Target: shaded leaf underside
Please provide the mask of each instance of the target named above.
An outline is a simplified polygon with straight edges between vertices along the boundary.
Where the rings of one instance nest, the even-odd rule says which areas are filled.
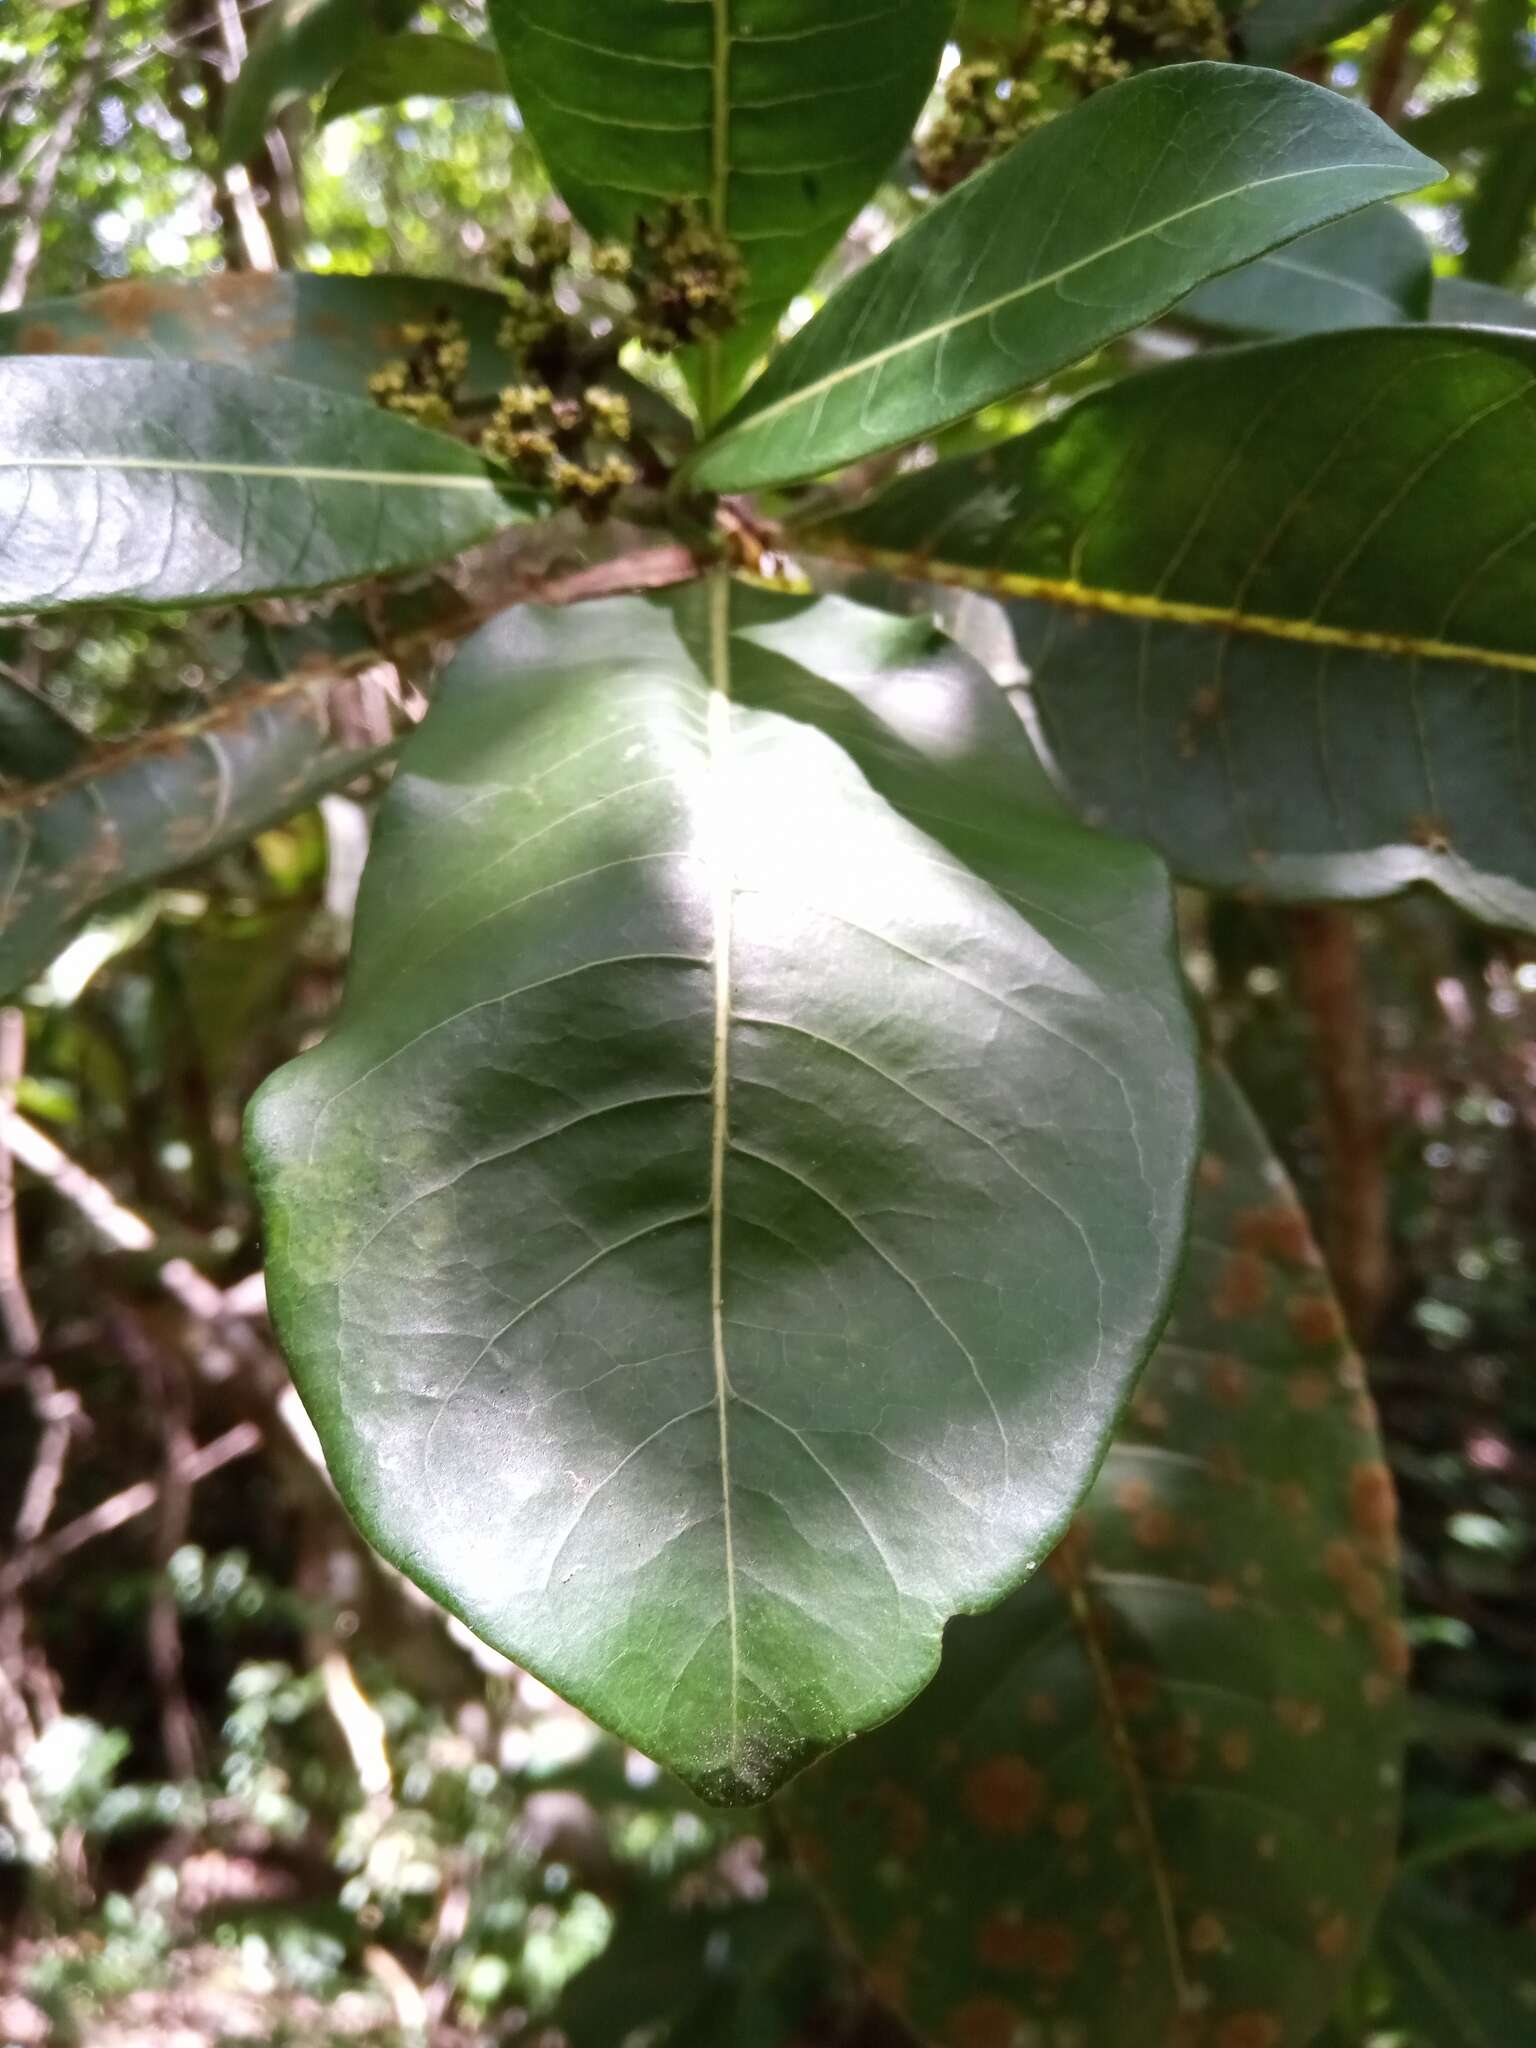
[[[952,1624],[939,1677],[906,1714],[808,1774],[789,1797],[803,1860],[874,1973],[875,1988],[941,2048],[1011,2048],[1014,2043],[1147,2043],[1149,2048],[1304,2048],[1359,1955],[1389,1872],[1396,1828],[1405,1639],[1397,1622],[1393,1496],[1362,1375],[1296,1199],[1233,1084],[1211,1071],[1189,1249],[1168,1326],[1073,1533],[1038,1578],[993,1614]]]
[[[1001,1596],[1044,1553],[1079,1498],[1153,1330],[1176,1261],[1192,1110],[1189,1034],[1172,963],[1165,883],[1147,857],[1028,810],[1016,796],[1017,722],[986,678],[928,627],[829,601],[789,600],[715,582],[668,603],[623,600],[507,616],[460,655],[386,800],[363,893],[346,1006],[329,1040],[267,1084],[251,1115],[278,1329],[345,1496],[372,1540],[487,1638],[712,1798],[761,1798],[817,1751],[892,1713],[930,1676],[945,1615]]]
[[[829,546],[1006,596],[1031,679],[1029,697],[1065,792],[1088,820],[1151,841],[1179,873],[1208,886],[1288,899],[1380,897],[1424,880],[1491,922],[1536,926],[1536,790],[1529,732],[1536,672],[1536,344],[1512,334],[1407,327],[1342,333],[1224,353],[1128,380],[1006,447],[911,478],[838,525]]]
[[[365,769],[383,753],[377,741],[349,736],[345,708],[367,684],[338,682],[334,673],[297,674],[287,682],[234,696],[203,717],[89,757],[77,738],[78,764],[61,778],[0,799],[0,998],[10,994],[47,965],[82,917],[115,895],[153,881],[244,840]]]

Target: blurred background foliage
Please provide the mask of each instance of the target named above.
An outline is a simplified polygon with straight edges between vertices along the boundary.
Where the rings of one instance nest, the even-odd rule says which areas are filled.
[[[262,1320],[255,1217],[239,1154],[240,1109],[259,1078],[319,1033],[336,1002],[373,790],[368,781],[90,923],[0,1027],[0,1110],[33,1141],[0,1147],[0,1286],[10,1339],[0,1389],[0,2042],[100,2044],[569,2042],[574,2047],[900,2048],[902,2029],[868,2000],[784,1860],[771,1816],[712,1815],[442,1617],[365,1549],[338,1510]],[[1402,1498],[1416,1677],[1403,1904],[1338,2022],[1335,2043],[1536,2043],[1536,1013],[1536,952],[1417,898],[1357,918],[1371,1150],[1388,1205],[1369,1359]],[[549,205],[544,173],[505,98],[415,99],[326,119],[319,97],[289,100],[244,167],[220,169],[218,132],[265,8],[229,0],[9,0],[0,14],[0,310],[116,280],[291,266],[319,272],[411,271],[488,283],[493,245]],[[1297,67],[1365,99],[1449,165],[1445,184],[1410,205],[1442,278],[1536,288],[1536,40],[1528,0],[1429,0],[1380,14]],[[102,744],[184,717],[270,669],[272,606],[187,619],[88,615],[0,633],[0,672]],[[1329,1050],[1298,990],[1294,916],[1187,899],[1188,964],[1222,1043],[1318,1216],[1340,1199],[1330,1168]],[[834,271],[856,262],[926,203],[908,163],[858,224]],[[410,14],[409,27],[485,41],[480,8],[461,0]],[[1449,1953],[1499,2000],[1449,2011],[1434,1986]],[[982,0],[962,11],[968,55],[988,47],[1000,9]],[[1015,405],[953,439],[1018,430]],[[28,1305],[41,1334],[34,1350],[16,1332]]]

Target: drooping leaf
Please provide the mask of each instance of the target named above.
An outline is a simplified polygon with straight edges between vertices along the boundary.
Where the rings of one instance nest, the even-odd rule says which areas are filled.
[[[596,234],[632,239],[637,218],[659,219],[679,204],[737,244],[748,270],[739,326],[721,348],[707,350],[702,404],[709,418],[747,370],[790,298],[806,281],[896,159],[934,81],[954,0],[887,0],[851,9],[844,0],[634,0],[617,16],[609,0],[492,0],[490,14],[520,111],[571,211]]]
[[[505,295],[441,279],[383,275],[313,275],[295,272],[242,272],[187,279],[127,279],[73,297],[36,301],[0,319],[0,354],[84,356],[217,363],[294,379],[362,397],[375,370],[411,354],[410,330],[443,316],[458,323],[470,352],[460,397],[469,405],[484,405],[520,374],[500,338],[508,311]],[[627,396],[636,420],[653,436],[682,448],[692,436],[688,423],[658,392],[621,372],[605,368],[604,379]]]
[[[1536,1930],[1508,1928],[1458,1912],[1423,1886],[1404,1883],[1394,1891],[1382,1921],[1379,1946],[1390,1975],[1393,1993],[1391,2017],[1397,2027],[1406,2027],[1409,2048],[1516,2048],[1536,2037]]]
[[[280,1335],[344,1496],[370,1540],[493,1643],[714,1800],[759,1799],[820,1750],[892,1713],[932,1675],[945,1616],[996,1598],[1030,1571],[1073,1511],[1155,1328],[1178,1253],[1195,1084],[1160,869],[1145,855],[1028,809],[1014,794],[1015,721],[1000,693],[930,626],[828,601],[773,597],[713,580],[667,602],[626,599],[506,615],[459,655],[386,800],[364,884],[347,1001],[328,1041],[268,1082],[250,1112],[250,1151],[268,1221],[270,1286]]]
[[[1209,331],[1259,338],[1425,319],[1429,313],[1432,279],[1431,257],[1425,240],[1404,213],[1392,206],[1378,206],[1330,224],[1279,250],[1202,285],[1175,308],[1173,319]]]
[[[1266,1141],[1228,1078],[1212,1071],[1188,1255],[1170,1321],[1073,1533],[1034,1581],[995,1612],[951,1624],[939,1677],[905,1714],[808,1774],[789,1796],[804,1861],[886,1998],[943,2048],[1001,2048],[1036,2039],[1146,2048],[1305,2048],[1360,1952],[1391,1869],[1402,1741],[1403,1634],[1397,1622],[1393,1493],[1364,1383],[1303,1216]]]
[[[940,428],[1087,355],[1103,343],[1163,311],[1198,283],[1342,214],[1425,183],[1435,169],[1363,109],[1291,76],[1199,62],[1132,77],[1044,126],[954,192],[843,287],[777,356],[694,461],[693,476],[702,488],[735,490],[804,479]]]
[[[319,276],[290,272],[243,272],[188,279],[123,280],[71,298],[34,301],[16,313],[0,316],[0,355],[76,355],[211,362],[293,378],[363,398],[370,375],[384,363],[410,353],[404,330],[443,315],[459,322],[472,351],[463,393],[472,400],[488,397],[510,381],[514,366],[497,339],[507,311],[503,295],[442,280],[385,276]]]
[[[413,0],[270,0],[228,99],[221,134],[221,161],[226,165],[241,164],[258,151],[268,128],[287,104],[322,90],[374,41],[403,29],[414,10]]]
[[[1236,11],[1234,26],[1236,42],[1243,57],[1253,65],[1285,66],[1390,11],[1394,0],[1255,0]]]
[[[327,790],[350,780],[382,756],[379,742],[350,731],[342,709],[370,686],[313,666],[278,684],[257,686],[231,697],[203,717],[74,759],[58,777],[0,797],[0,999],[8,996],[48,965],[86,915],[115,896],[150,883],[248,838],[271,823],[306,807]]]
[[[0,671],[0,787],[9,782],[35,783],[60,774],[77,764],[89,748],[84,736],[50,703],[17,680]]]
[[[843,525],[844,540],[887,567],[916,556],[919,573],[1007,593],[1022,657],[1032,671],[1029,697],[1062,786],[1082,816],[1155,844],[1178,873],[1209,887],[1289,900],[1377,898],[1426,881],[1487,921],[1536,927],[1536,858],[1529,725],[1536,686],[1536,343],[1479,329],[1357,330],[1222,352],[1126,380],[989,455],[938,467],[901,483]]]
[[[321,117],[327,123],[357,112],[418,97],[455,98],[506,92],[506,77],[497,51],[459,36],[409,32],[374,40],[349,63],[328,91]]]
[[[210,604],[258,594],[308,591],[443,559],[528,516],[528,507],[472,450],[384,413],[364,399],[222,366],[54,357],[0,358],[0,614],[115,602],[160,606]]]

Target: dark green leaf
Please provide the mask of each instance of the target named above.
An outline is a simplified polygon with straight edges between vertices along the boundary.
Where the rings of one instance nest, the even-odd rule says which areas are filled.
[[[1437,278],[1433,289],[1432,316],[1435,320],[1452,324],[1536,330],[1536,303],[1504,289],[1465,278]]]
[[[331,88],[321,113],[325,123],[371,108],[417,97],[455,98],[506,92],[506,77],[496,51],[461,37],[442,34],[404,33],[375,41],[350,62]]]
[[[71,298],[35,301],[18,312],[0,317],[0,354],[94,356],[215,362],[297,379],[363,397],[369,376],[384,363],[409,353],[403,329],[445,315],[459,321],[472,348],[464,395],[472,399],[489,397],[508,382],[514,366],[497,339],[507,311],[504,295],[442,280],[383,276],[360,277],[244,272],[189,279],[124,280]]]
[[[378,741],[347,738],[342,708],[365,685],[310,670],[276,687],[257,687],[230,699],[206,716],[106,750],[76,763],[61,779],[0,798],[0,997],[7,996],[47,966],[85,915],[121,892],[145,885],[243,840],[354,776],[381,756]]]
[[[257,152],[276,115],[295,100],[322,90],[374,40],[403,28],[413,12],[413,0],[270,0],[227,102],[221,138],[221,159],[225,165],[242,163]]]
[[[376,369],[411,352],[406,330],[441,316],[457,321],[471,349],[461,397],[471,405],[489,401],[518,375],[516,363],[500,343],[508,306],[504,294],[434,278],[242,272],[187,279],[123,280],[74,297],[34,301],[21,311],[0,317],[0,354],[62,355],[224,363],[363,396]],[[690,437],[689,424],[659,393],[619,372],[605,371],[605,380],[626,393],[637,420],[653,435],[682,447]]]
[[[1201,62],[1158,70],[1117,85],[1046,125],[952,194],[836,293],[824,310],[781,351],[693,464],[701,487],[732,490],[803,479],[935,430],[1070,364],[1166,308],[1198,283],[1330,219],[1426,182],[1435,169],[1360,107],[1297,78]]]
[[[1405,1884],[1394,1891],[1380,1929],[1379,1948],[1391,1974],[1394,1996],[1391,2016],[1398,2026],[1407,2026],[1411,2048],[1521,2048],[1536,2036],[1536,1932],[1506,1928],[1449,1910],[1435,1895]]]
[[[89,749],[83,735],[44,699],[15,679],[0,672],[0,787],[9,781],[33,783],[57,776],[77,764]]]
[[[741,328],[709,355],[701,380],[707,418],[740,380],[793,294],[804,284],[897,157],[932,85],[953,10],[952,0],[882,0],[852,8],[843,0],[632,0],[617,16],[611,0],[492,0],[490,12],[519,108],[571,210],[596,234],[631,239],[637,217],[655,218],[680,203],[737,243],[748,267]]]
[[[992,1614],[951,1625],[939,1677],[906,1714],[811,1773],[790,1797],[806,1865],[873,1970],[876,1989],[910,2017],[923,2039],[960,2048],[1069,2040],[1089,2047],[1304,2048],[1320,2026],[1367,1934],[1395,1845],[1404,1640],[1397,1622],[1393,1497],[1363,1380],[1302,1214],[1265,1140],[1228,1079],[1212,1073],[1189,1251],[1170,1322],[1073,1534],[1030,1586]]]
[[[471,449],[377,410],[368,400],[219,366],[14,356],[0,363],[0,614],[115,601],[154,606],[218,603],[236,597],[316,589],[446,558],[528,515]]]
[[[1234,22],[1235,36],[1242,55],[1253,65],[1285,66],[1391,10],[1395,0],[1253,0],[1253,4],[1238,9]]]
[[[1481,163],[1475,192],[1463,209],[1465,240],[1462,264],[1467,277],[1499,285],[1510,280],[1519,265],[1526,241],[1536,221],[1536,125],[1533,121],[1525,132],[1506,139],[1490,151]]]
[[[608,1948],[567,1986],[555,2016],[568,2048],[607,2048],[658,2027],[668,2048],[788,2048],[824,1963],[825,1936],[818,1913],[799,1887],[781,1880],[779,1893],[762,1903],[699,1904],[683,1911],[662,1900],[645,1900],[623,1912]]]
[[[370,1540],[498,1647],[714,1800],[759,1799],[817,1752],[896,1711],[933,1673],[945,1616],[1001,1597],[1046,1552],[1081,1496],[1157,1324],[1178,1252],[1194,1110],[1189,1026],[1176,985],[1165,878],[1150,857],[1031,810],[1014,795],[1017,726],[1000,692],[932,627],[829,600],[785,599],[714,581],[667,602],[627,599],[507,615],[461,653],[387,797],[363,889],[347,1002],[328,1041],[269,1082],[251,1109],[250,1151],[268,1221],[270,1286],[280,1335],[344,1496]]]
[[[1426,881],[1488,921],[1536,927],[1536,815],[1528,741],[1536,666],[1536,343],[1476,329],[1369,329],[1227,351],[1123,381],[1005,448],[912,477],[845,523],[846,537],[887,567],[916,555],[921,573],[1008,593],[1021,653],[1033,671],[1030,697],[1063,788],[1085,817],[1153,842],[1178,872],[1206,886],[1286,899],[1378,897]]]
[[[1292,335],[1426,318],[1429,310],[1432,276],[1429,248],[1410,220],[1396,207],[1378,206],[1321,228],[1280,250],[1200,286],[1174,310],[1173,319],[1207,330],[1250,337]]]

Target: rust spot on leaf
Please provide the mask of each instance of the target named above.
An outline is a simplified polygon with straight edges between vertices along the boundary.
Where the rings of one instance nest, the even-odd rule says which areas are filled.
[[[1292,1330],[1301,1343],[1312,1348],[1331,1348],[1344,1340],[1345,1328],[1339,1307],[1331,1295],[1306,1292],[1295,1295],[1288,1305],[1287,1314]]]
[[[1248,2011],[1233,2015],[1221,2024],[1215,2035],[1215,2048],[1280,2048],[1285,2036],[1279,2020],[1267,2012]]]
[[[944,2040],[948,2048],[1014,2048],[1023,2023],[1021,2012],[1006,2001],[994,1998],[974,1998],[951,2010],[944,2022]]]
[[[874,1800],[887,1819],[886,1841],[889,1852],[906,1859],[916,1854],[922,1847],[928,1833],[928,1815],[923,1805],[895,1781],[885,1779],[874,1789]]]
[[[1325,1919],[1313,1934],[1313,1944],[1319,1955],[1327,1961],[1337,1962],[1348,1956],[1354,1944],[1354,1930],[1351,1920],[1342,1913],[1334,1913]]]
[[[1283,1201],[1240,1211],[1235,1219],[1234,1234],[1240,1249],[1271,1258],[1283,1264],[1298,1267],[1309,1267],[1318,1263],[1306,1214],[1294,1203]]]
[[[1016,1911],[1005,1910],[992,1915],[982,1924],[977,1943],[978,1958],[990,1969],[1024,1971],[1057,1983],[1072,1975],[1077,1967],[1078,1951],[1076,1938],[1063,1922],[1025,1922]]]
[[[58,328],[50,323],[35,320],[23,326],[17,336],[20,353],[32,355],[44,355],[59,352],[64,346],[62,337]]]
[[[1227,1935],[1224,1926],[1214,1914],[1202,1913],[1194,1920],[1189,1929],[1188,1941],[1191,1952],[1195,1954],[1212,1954],[1221,1952],[1227,1945]]]
[[[970,1770],[962,1781],[961,1798],[968,1816],[986,1833],[1001,1835],[1024,1835],[1038,1823],[1045,1803],[1046,1786],[1042,1775],[1020,1755],[1002,1755],[989,1759]]]
[[[1213,1402],[1230,1411],[1234,1411],[1246,1404],[1251,1392],[1250,1378],[1247,1368],[1239,1359],[1223,1355],[1210,1362],[1206,1378],[1207,1391]]]
[[[1051,1824],[1055,1833],[1062,1841],[1074,1841],[1079,1839],[1087,1832],[1091,1819],[1090,1809],[1084,1804],[1079,1802],[1068,1802],[1057,1807],[1051,1816]]]
[[[1315,1368],[1304,1368],[1289,1375],[1287,1390],[1291,1406],[1301,1413],[1317,1413],[1327,1406],[1333,1395],[1333,1386],[1327,1373]]]
[[[1165,1508],[1155,1505],[1146,1509],[1136,1517],[1132,1532],[1134,1540],[1139,1548],[1150,1551],[1163,1551],[1174,1547],[1179,1541],[1179,1524],[1171,1512]]]
[[[1217,1291],[1211,1302],[1212,1313],[1218,1320],[1232,1320],[1257,1314],[1266,1304],[1270,1287],[1270,1276],[1264,1261],[1253,1252],[1240,1250],[1232,1253],[1226,1261]]]
[[[1224,1769],[1235,1775],[1246,1772],[1251,1766],[1253,1753],[1252,1738],[1246,1730],[1230,1730],[1220,1737],[1217,1748],[1217,1754]]]
[[[1368,1461],[1356,1465],[1351,1472],[1349,1484],[1349,1512],[1353,1525],[1374,1556],[1389,1556],[1394,1552],[1397,1520],[1397,1504],[1395,1488],[1388,1468],[1381,1461]]]

